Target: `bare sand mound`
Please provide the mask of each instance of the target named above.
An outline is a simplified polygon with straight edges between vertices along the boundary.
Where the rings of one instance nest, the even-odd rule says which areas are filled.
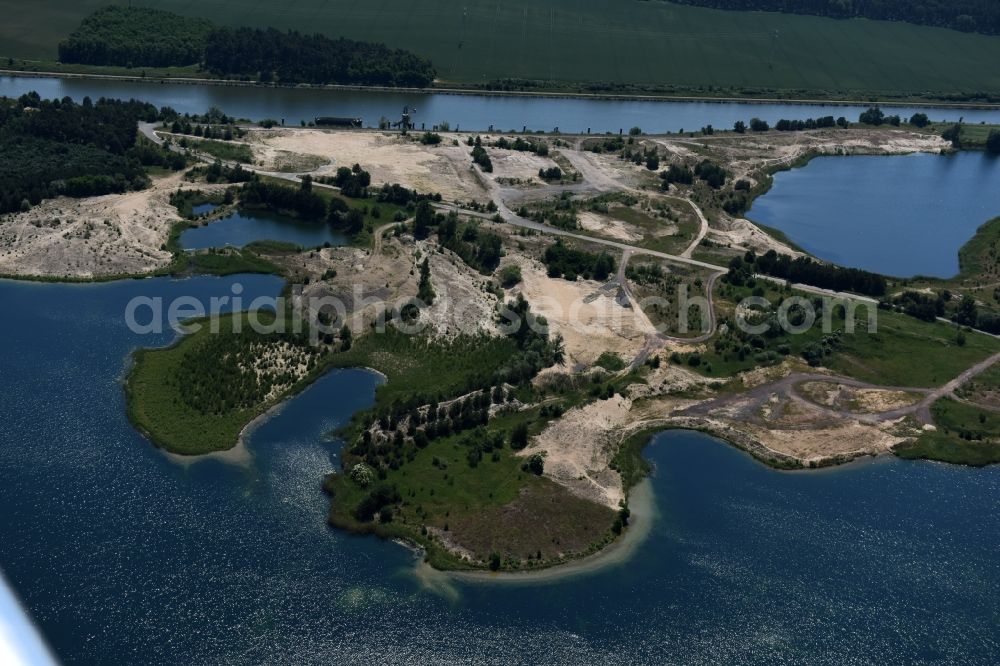
[[[518,262],[522,269],[523,283],[518,287],[531,305],[533,311],[545,317],[554,333],[562,334],[569,365],[590,365],[605,351],[611,351],[629,359],[634,358],[644,347],[647,335],[656,333],[645,318],[631,308],[622,307],[615,299],[616,291],[603,289],[599,282],[580,280],[574,282],[548,277],[541,264],[521,257]]]
[[[803,461],[818,461],[831,458],[848,458],[860,455],[878,455],[890,451],[891,447],[906,439],[888,433],[877,427],[852,421],[826,428],[807,427],[792,429],[768,429],[760,428],[743,423],[735,423],[734,426],[752,434],[770,449],[793,456]]]
[[[470,335],[483,334],[497,337],[501,334],[497,322],[497,298],[485,288],[489,279],[473,270],[457,256],[450,252],[441,253],[431,251],[430,256],[431,282],[436,294],[433,304],[421,313],[421,322],[427,322],[437,335],[449,337],[461,334]]]
[[[611,399],[598,401],[569,411],[560,419],[550,424],[543,432],[533,439],[522,455],[527,456],[541,452],[545,453],[544,474],[580,497],[617,509],[624,495],[620,474],[610,469],[610,463],[617,450],[618,440],[616,433],[629,422],[630,399],[617,395]]]
[[[142,191],[80,199],[60,198],[46,201],[27,212],[9,216],[0,225],[0,272],[13,275],[87,278],[110,275],[148,273],[169,263],[171,256],[163,247],[173,223],[180,219],[175,208],[169,203],[169,195],[181,182],[181,173],[154,180],[152,187]]]

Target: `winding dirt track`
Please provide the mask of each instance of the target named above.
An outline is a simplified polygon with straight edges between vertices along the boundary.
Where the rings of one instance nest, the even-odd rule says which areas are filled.
[[[373,238],[372,256],[376,256],[381,253],[383,241],[383,237],[386,232],[399,224],[405,224],[411,221],[412,218],[399,222],[391,222],[377,227],[373,232]]]
[[[930,410],[932,404],[943,397],[953,397],[956,390],[972,379],[1000,361],[999,352],[969,368],[943,386],[935,388],[880,385],[835,375],[794,373],[773,382],[752,388],[742,393],[721,397],[692,406],[678,413],[684,416],[708,416],[718,410],[744,403],[762,404],[776,394],[798,402],[802,402],[831,416],[857,420],[873,424],[897,419],[909,415],[914,415],[920,424],[933,424],[933,419]],[[815,381],[839,384],[852,388],[914,393],[924,395],[921,400],[913,404],[882,412],[862,413],[829,408],[806,399],[798,392],[802,384]]]

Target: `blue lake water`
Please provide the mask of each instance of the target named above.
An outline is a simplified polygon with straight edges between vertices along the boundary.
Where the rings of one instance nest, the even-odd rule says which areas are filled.
[[[1000,159],[978,152],[961,152],[950,156],[934,155],[819,157],[803,167],[775,174],[773,189],[755,201],[746,217],[784,232],[792,241],[815,256],[843,265],[901,277],[920,275],[948,278],[959,272],[958,251],[984,222],[1000,215]]]
[[[648,450],[659,517],[632,561],[594,574],[533,586],[455,583],[449,595],[427,591],[413,575],[413,555],[397,544],[331,531],[324,522],[328,501],[319,488],[322,475],[336,466],[339,444],[323,435],[371,402],[379,378],[365,371],[331,372],[248,437],[254,463],[246,469],[208,460],[188,467],[170,462],[129,426],[121,384],[130,349],[169,343],[172,333],[142,336],[129,332],[121,314],[132,297],[227,296],[239,281],[245,298],[279,293],[281,281],[268,275],[225,278],[155,279],[95,285],[24,284],[0,280],[0,301],[18,319],[0,330],[0,374],[4,379],[0,435],[0,565],[62,660],[69,664],[406,663],[809,664],[998,663],[1000,653],[1000,467],[972,469],[886,459],[830,471],[794,473],[772,471],[718,441],[697,433],[665,432]]]
[[[232,116],[254,120],[272,118],[293,126],[320,116],[362,117],[365,127],[377,127],[381,117],[398,120],[404,104],[416,109],[414,120],[429,127],[447,121],[453,129],[484,130],[492,125],[501,130],[519,130],[525,126],[534,130],[551,131],[557,127],[564,132],[616,132],[638,126],[649,132],[696,131],[709,123],[718,128],[731,128],[736,120],[748,121],[755,116],[773,123],[782,118],[801,119],[831,115],[855,121],[866,106],[829,104],[678,102],[647,100],[618,100],[449,94],[429,92],[412,93],[363,90],[329,90],[282,88],[263,89],[251,87],[43,77],[0,77],[0,96],[15,97],[34,90],[45,98],[117,97],[139,99],[185,112],[201,114],[214,105]],[[933,120],[957,120],[962,117],[967,123],[1000,122],[1000,109],[958,109],[892,106],[890,112],[908,118],[917,111],[926,111]]]
[[[199,205],[192,206],[192,211],[194,215],[203,215],[211,212],[218,208],[217,204],[208,203],[198,204]]]
[[[213,221],[206,225],[189,228],[182,233],[180,239],[181,247],[185,249],[200,249],[230,245],[240,247],[259,240],[271,240],[288,242],[307,248],[322,246],[326,243],[333,245],[343,245],[347,240],[345,236],[332,230],[324,221],[306,221],[262,210],[240,211],[220,220]]]

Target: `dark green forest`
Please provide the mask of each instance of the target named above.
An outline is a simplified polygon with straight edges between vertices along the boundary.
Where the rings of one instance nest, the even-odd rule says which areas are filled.
[[[276,210],[294,214],[304,219],[311,220],[324,220],[327,215],[327,204],[323,197],[312,191],[311,182],[307,181],[297,188],[262,180],[253,176],[243,187],[241,191],[241,200],[244,205],[254,206],[269,207]]]
[[[947,28],[968,32],[977,32],[987,34],[1000,34],[1000,4],[992,0],[670,0],[675,3],[729,10],[754,10],[820,16],[840,19],[859,18],[896,21]]]
[[[560,277],[567,280],[575,281],[579,275],[586,279],[601,281],[608,279],[616,269],[616,263],[613,257],[605,252],[597,254],[568,247],[559,239],[545,250],[542,259],[547,268],[548,277]]]
[[[272,28],[266,30],[247,28],[219,28],[209,35],[204,60],[206,69],[219,74],[256,77],[269,81],[318,84],[330,83],[417,87],[425,87],[433,81],[435,72],[429,61],[407,51],[389,48],[382,44],[342,39],[331,39],[319,34],[307,35],[295,32],[281,32]]]
[[[100,99],[95,103],[86,97],[80,104],[67,97],[60,100],[41,100],[36,93],[29,93],[16,100],[0,99],[0,214],[25,210],[47,198],[63,195],[81,197],[123,192],[148,186],[145,166],[163,166],[179,170],[185,166],[184,158],[149,146],[137,144],[137,121],[155,121],[160,113],[152,105],[140,102]]]
[[[78,29],[59,45],[60,62],[101,66],[159,67],[200,65],[215,75],[293,84],[344,84],[425,87],[433,81],[436,72],[429,61],[411,52],[376,43],[269,29],[216,27],[206,20],[188,18],[164,11],[141,7],[108,6],[98,10],[83,20]]]
[[[135,8],[120,6],[108,6],[99,9],[83,20],[78,29],[58,45],[60,62],[94,65],[138,66],[159,67],[191,65],[201,61],[213,24],[206,20],[190,18],[164,11],[148,8]]]
[[[756,272],[790,281],[838,291],[849,291],[876,297],[886,294],[887,284],[885,277],[865,270],[835,266],[818,262],[808,257],[799,257],[794,259],[787,255],[779,255],[773,249],[760,256],[748,251],[744,257],[734,257],[730,263],[727,281],[736,285],[744,285]]]

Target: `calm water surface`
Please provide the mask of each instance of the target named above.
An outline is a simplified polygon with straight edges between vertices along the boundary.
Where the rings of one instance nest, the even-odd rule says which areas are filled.
[[[378,378],[361,370],[329,373],[252,433],[248,443],[255,459],[248,469],[209,461],[186,467],[170,462],[127,424],[121,385],[130,349],[169,343],[173,335],[137,336],[125,328],[121,311],[133,296],[228,296],[235,281],[244,284],[244,297],[278,294],[282,282],[266,275],[227,278],[159,279],[84,286],[0,282],[0,302],[18,315],[16,325],[0,328],[0,375],[5,379],[0,414],[0,514],[4,517],[0,564],[62,659],[69,664],[398,663],[771,663],[852,664],[955,663],[996,664],[1000,657],[1000,467],[977,470],[887,459],[828,472],[795,474],[771,471],[718,441],[696,433],[673,432],[659,436],[649,449],[659,518],[632,562],[584,577],[525,588],[465,583],[429,591],[413,575],[413,556],[397,544],[330,531],[324,523],[327,501],[320,490],[321,475],[336,467],[339,444],[322,435],[371,402]]]
[[[206,225],[187,229],[181,234],[180,241],[181,247],[185,249],[200,249],[230,245],[240,247],[259,240],[271,240],[288,242],[307,248],[322,246],[326,243],[333,245],[343,245],[347,240],[344,235],[333,231],[324,221],[306,221],[262,210],[240,211],[220,220],[213,221]]]
[[[786,233],[794,243],[818,257],[843,265],[901,277],[923,275],[947,278],[959,272],[958,251],[974,234],[979,226],[1000,214],[1000,159],[977,152],[964,152],[946,156],[934,155],[822,157],[811,160],[807,166],[775,174],[773,189],[755,201],[746,217]]]
[[[109,97],[142,99],[158,106],[170,106],[181,112],[203,113],[213,105],[234,116],[256,120],[271,118],[295,125],[324,115],[362,117],[365,126],[377,127],[381,117],[397,121],[405,104],[416,108],[415,121],[428,127],[447,121],[453,129],[484,130],[492,125],[501,130],[520,130],[525,126],[534,130],[551,131],[557,127],[564,132],[616,132],[638,126],[649,132],[696,131],[709,123],[718,128],[732,128],[734,121],[759,117],[773,123],[781,118],[800,119],[830,115],[856,121],[863,106],[689,102],[631,101],[396,92],[262,88],[200,84],[173,84],[37,77],[0,77],[0,96],[17,96],[35,90],[44,98],[60,98],[67,95],[75,99]],[[891,107],[890,113],[908,117],[920,109],[937,121],[964,118],[967,123],[1000,122],[1000,110],[977,110],[904,107]]]
[[[192,211],[194,215],[203,215],[211,212],[218,208],[218,205],[210,203],[197,204],[199,205],[192,206]]]

